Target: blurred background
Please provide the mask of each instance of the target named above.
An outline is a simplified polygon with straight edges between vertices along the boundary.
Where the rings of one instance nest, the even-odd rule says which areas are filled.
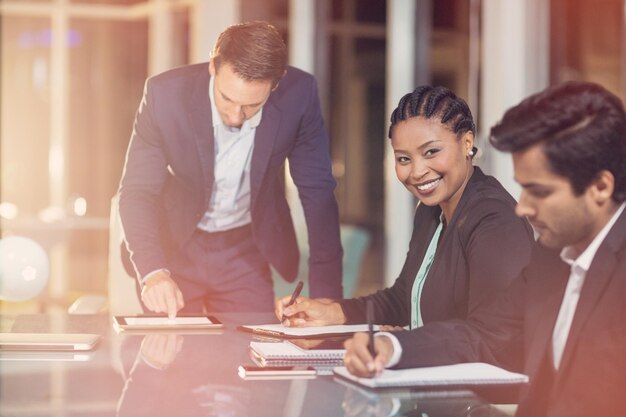
[[[65,309],[79,297],[91,294],[107,296],[110,271],[108,258],[119,255],[109,250],[111,200],[118,185],[134,117],[146,77],[176,66],[205,61],[217,36],[227,25],[248,20],[268,20],[280,29],[288,43],[291,64],[313,73],[317,78],[325,119],[331,138],[331,152],[342,224],[365,232],[367,243],[358,258],[354,294],[366,293],[392,283],[402,266],[412,228],[413,198],[396,180],[387,137],[388,117],[401,96],[420,84],[429,83],[447,86],[469,102],[480,130],[478,165],[504,183],[517,197],[509,156],[490,151],[484,135],[508,107],[548,85],[568,80],[586,80],[600,83],[624,99],[626,95],[626,8],[624,0],[131,0],[0,0],[0,229],[3,237],[14,235],[27,236],[43,246],[51,261],[48,288],[37,298],[24,302],[1,302],[3,311],[47,312]],[[303,229],[291,183],[286,182],[299,230]]]

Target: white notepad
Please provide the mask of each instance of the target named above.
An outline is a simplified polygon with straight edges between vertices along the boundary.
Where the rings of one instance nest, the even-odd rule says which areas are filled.
[[[335,368],[334,373],[341,377],[370,388],[419,387],[461,386],[472,385],[517,384],[527,383],[529,379],[526,375],[509,371],[490,364],[474,362],[476,363],[463,363],[453,365],[395,370],[386,369],[380,376],[369,378],[360,378],[349,373],[345,367]]]
[[[312,338],[329,337],[347,335],[358,332],[367,332],[369,327],[365,324],[353,325],[336,325],[313,327],[305,327],[301,328],[291,327],[287,327],[281,324],[268,324],[264,325],[245,325],[238,328],[242,330],[258,334],[277,337],[292,338]],[[378,331],[380,326],[374,325],[374,331]]]
[[[296,362],[318,363],[321,362],[331,362],[339,364],[343,362],[343,357],[346,349],[321,349],[317,350],[303,349],[287,341],[279,342],[258,342],[252,341],[250,344],[250,349],[257,359],[266,364],[272,364]]]

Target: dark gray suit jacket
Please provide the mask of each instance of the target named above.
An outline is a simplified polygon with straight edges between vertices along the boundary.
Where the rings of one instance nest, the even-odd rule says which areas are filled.
[[[503,294],[492,302],[480,307],[467,321],[454,320],[429,324],[418,330],[396,334],[403,348],[403,354],[398,367],[413,367],[476,361],[499,363],[509,362],[517,346],[523,346],[524,371],[530,378],[530,385],[522,395],[517,417],[539,417],[533,410],[538,400],[547,395],[548,404],[547,417],[571,417],[596,416],[611,417],[626,416],[626,276],[626,211],[619,218],[599,248],[586,276],[559,369],[549,391],[545,393],[546,377],[540,371],[543,360],[551,354],[552,334],[571,268],[560,259],[559,250],[549,250],[538,243],[534,248],[530,263]]]
[[[507,287],[529,260],[533,238],[532,230],[526,221],[519,218],[514,213],[515,201],[495,178],[486,175],[476,166],[474,173],[467,184],[453,217],[442,233],[434,260],[424,285],[421,301],[421,311],[424,323],[455,318],[464,319],[485,300]],[[409,324],[411,308],[411,289],[417,273],[439,221],[441,210],[438,206],[432,207],[421,205],[416,209],[413,231],[405,264],[393,286],[366,297],[339,301],[350,323],[363,323],[365,319],[365,305],[368,298],[374,302],[375,323],[403,326]]]
[[[167,268],[172,255],[188,241],[208,206],[214,181],[214,144],[210,102],[208,63],[203,63],[174,69],[148,79],[134,125],[119,192],[120,215],[132,261],[139,277],[159,268]],[[338,209],[334,195],[335,181],[331,172],[328,136],[323,124],[315,80],[311,75],[290,66],[285,75],[264,106],[262,120],[257,128],[251,166],[251,211],[253,234],[260,251],[287,281],[293,281],[297,274],[299,253],[289,209],[284,192],[284,162],[289,158],[291,175],[298,189],[309,231],[310,255],[309,262],[310,292],[311,296],[341,297],[342,250],[339,235]]]

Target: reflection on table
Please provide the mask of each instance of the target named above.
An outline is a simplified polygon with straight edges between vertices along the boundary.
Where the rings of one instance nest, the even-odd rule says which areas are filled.
[[[226,326],[222,332],[152,333],[148,334],[128,333],[116,334],[108,316],[48,316],[38,315],[20,316],[11,321],[11,332],[86,332],[103,334],[104,339],[95,352],[78,358],[43,356],[36,358],[1,357],[0,366],[0,416],[149,416],[153,417],[178,416],[192,417],[301,416],[448,416],[492,417],[505,415],[468,390],[428,391],[395,390],[380,392],[368,391],[331,376],[319,376],[314,379],[268,380],[242,380],[236,371],[239,365],[253,364],[247,349],[253,335],[235,330],[238,324],[257,324],[273,322],[272,315],[232,315],[219,316]]]

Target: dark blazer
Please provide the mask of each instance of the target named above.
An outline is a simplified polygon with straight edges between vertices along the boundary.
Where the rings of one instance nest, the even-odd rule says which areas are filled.
[[[514,213],[515,201],[495,178],[486,175],[476,166],[451,220],[442,233],[433,263],[425,282],[421,299],[421,310],[424,323],[455,318],[465,318],[484,300],[507,287],[529,260],[533,238],[532,230],[526,221],[519,218]],[[402,326],[409,324],[411,308],[411,288],[439,221],[441,210],[438,206],[431,207],[420,204],[416,209],[412,236],[405,264],[393,286],[366,297],[340,301],[349,323],[363,323],[365,319],[365,304],[368,299],[373,300],[376,323]]]
[[[547,416],[554,417],[600,416],[607,417],[626,416],[626,276],[626,211],[619,218],[599,248],[586,276],[559,369],[555,374],[551,390],[545,393],[546,376],[540,372],[543,360],[551,355],[553,330],[570,272],[569,266],[561,261],[558,250],[550,250],[538,244],[534,249],[530,263],[502,296],[482,307],[466,322],[456,320],[430,324],[414,331],[396,334],[403,348],[403,354],[398,367],[412,367],[475,361],[498,363],[507,360],[512,348],[519,344],[524,346],[524,372],[530,377],[530,385],[522,396],[517,416],[540,417],[533,409],[541,398],[547,395]]]
[[[158,268],[167,268],[171,256],[188,241],[208,206],[214,181],[214,141],[209,92],[209,74],[207,62],[174,69],[148,79],[135,121],[119,192],[119,204],[121,219],[132,261],[140,277]],[[342,250],[339,235],[338,209],[334,195],[335,181],[331,172],[328,136],[323,124],[315,80],[311,75],[290,66],[277,89],[273,91],[263,108],[262,122],[257,126],[251,165],[251,211],[253,235],[261,252],[287,281],[293,281],[297,274],[299,253],[289,209],[284,192],[284,162],[289,159],[290,173],[298,189],[309,231],[310,256],[309,260],[310,290],[312,296],[341,297]]]

